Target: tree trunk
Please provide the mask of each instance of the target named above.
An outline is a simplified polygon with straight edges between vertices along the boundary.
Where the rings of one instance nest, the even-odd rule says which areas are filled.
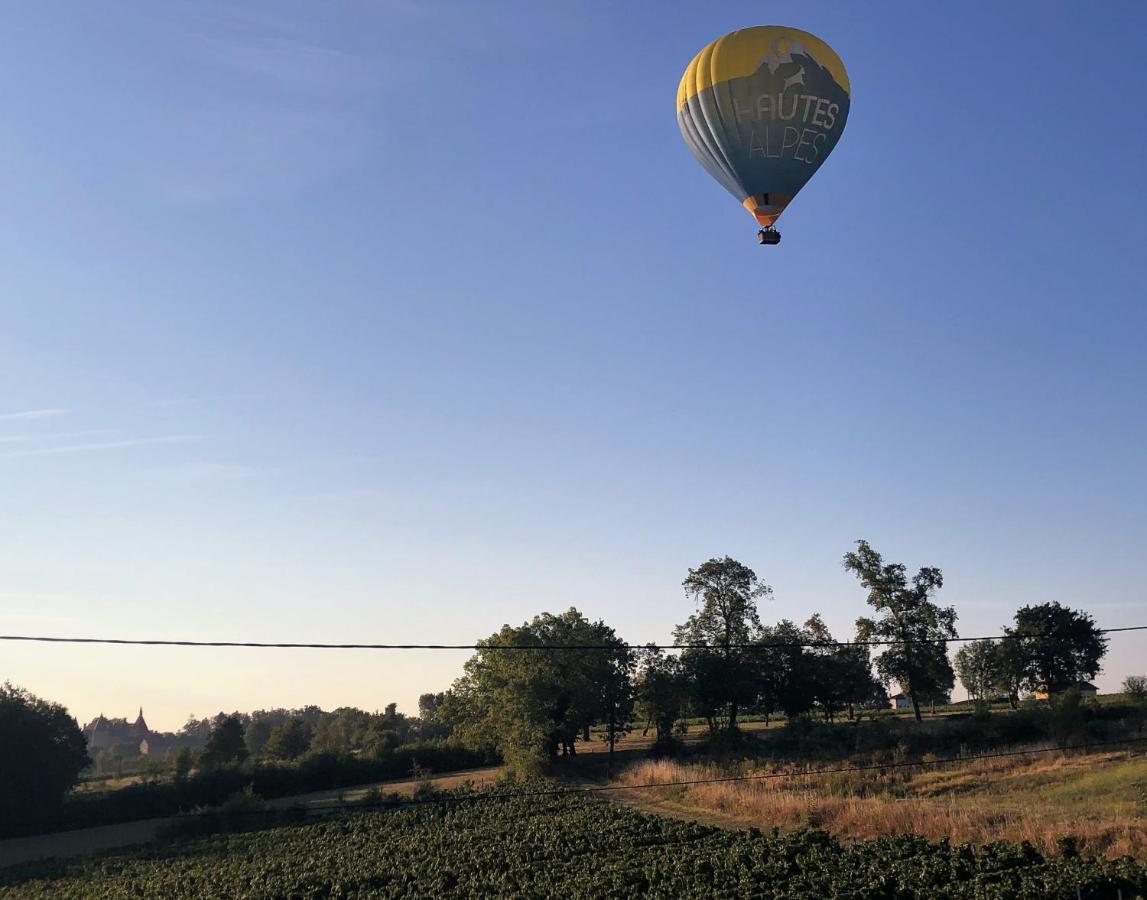
[[[590,725],[587,723],[583,724],[583,729],[582,740],[585,742],[591,742]]]
[[[730,732],[735,731],[737,727],[738,704],[734,699],[730,704],[730,714],[728,728]]]
[[[616,715],[613,707],[611,704],[608,727],[608,737],[609,745],[607,765],[607,772],[612,773],[613,767],[615,743],[616,743]]]
[[[908,692],[912,706],[915,720],[918,722],[922,722],[922,716],[916,695],[913,689],[909,685]]]

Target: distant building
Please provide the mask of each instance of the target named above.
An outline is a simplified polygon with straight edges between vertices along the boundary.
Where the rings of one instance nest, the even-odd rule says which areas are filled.
[[[1096,697],[1098,693],[1098,688],[1089,682],[1079,682],[1074,686],[1082,698],[1087,699]],[[1033,695],[1036,700],[1048,700],[1050,695],[1045,686],[1042,686],[1035,691]]]
[[[897,710],[907,710],[912,708],[911,700],[905,693],[901,692],[892,696],[889,700],[891,708]]]
[[[152,734],[143,716],[141,707],[134,723],[130,723],[125,719],[108,719],[102,713],[82,730],[90,751],[94,752],[115,747],[128,748],[138,751],[141,742]]]

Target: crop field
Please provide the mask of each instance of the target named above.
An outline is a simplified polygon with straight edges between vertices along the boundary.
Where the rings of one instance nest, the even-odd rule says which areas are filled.
[[[1029,845],[994,844],[978,848],[903,836],[845,845],[823,831],[729,831],[697,823],[643,814],[632,809],[583,796],[472,799],[389,810],[357,812],[340,819],[200,838],[136,851],[0,871],[0,897],[7,898],[212,898],[489,897],[785,897],[897,898],[1134,897],[1147,894],[1147,866],[1128,859],[1086,859],[1070,850],[1045,855]]]

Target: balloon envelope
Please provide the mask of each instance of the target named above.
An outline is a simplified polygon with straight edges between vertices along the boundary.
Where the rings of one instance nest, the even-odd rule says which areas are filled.
[[[677,97],[678,124],[689,149],[710,174],[741,202],[763,226],[770,227],[829,155],[843,132],[850,106],[850,84],[842,61],[826,42],[800,29],[777,26],[763,26],[734,31],[703,48],[688,66],[680,82]]]

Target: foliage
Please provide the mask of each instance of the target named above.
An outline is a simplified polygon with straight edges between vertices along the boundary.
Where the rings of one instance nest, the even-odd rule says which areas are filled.
[[[1131,699],[1135,701],[1140,702],[1147,700],[1147,676],[1141,675],[1130,675],[1125,678],[1122,687],[1122,691]]]
[[[224,717],[214,725],[208,737],[201,761],[205,767],[218,767],[242,762],[249,756],[244,737],[244,727],[237,714]]]
[[[809,700],[821,710],[826,720],[833,721],[836,714],[847,708],[851,720],[854,706],[869,704],[882,689],[872,676],[869,651],[866,646],[854,644],[850,646],[834,645],[833,639],[819,614],[815,614],[805,623],[804,630],[810,643],[817,645],[804,653],[807,675],[804,680]]]
[[[58,806],[66,791],[78,782],[80,772],[90,764],[84,737],[79,727],[63,706],[43,700],[18,687],[5,682],[0,688],[0,821],[33,821]]]
[[[673,731],[677,720],[684,715],[687,701],[688,683],[679,657],[667,655],[660,651],[650,651],[645,654],[635,680],[635,710],[640,720],[655,729],[655,752],[662,752],[672,749],[674,744]]]
[[[303,718],[293,717],[286,720],[272,730],[265,744],[265,754],[271,757],[281,759],[294,759],[304,754],[309,749],[313,735],[310,727]]]
[[[761,640],[763,633],[755,601],[771,595],[772,588],[760,581],[754,570],[727,556],[722,559],[712,558],[695,569],[690,569],[683,583],[686,594],[701,606],[686,622],[675,629],[674,636],[678,643],[695,645],[682,653],[682,663],[690,677],[700,712],[708,721],[712,735],[723,725],[729,731],[736,729],[738,713],[754,702],[759,692],[759,660],[754,651],[738,646]]]
[[[846,844],[817,829],[792,832],[728,831],[697,823],[649,816],[624,807],[577,797],[517,797],[364,812],[337,819],[242,834],[225,834],[183,843],[68,862],[45,862],[7,871],[0,878],[0,897],[42,898],[69,897],[341,897],[692,897],[703,896],[905,898],[1014,898],[1138,896],[1147,890],[1147,866],[1130,860],[1089,859],[1073,852],[1045,856],[1028,844],[992,844],[977,848],[907,835]]]
[[[957,637],[955,608],[938,606],[930,599],[943,585],[942,572],[936,567],[923,567],[909,580],[905,565],[897,563],[885,564],[880,554],[865,541],[859,540],[856,551],[844,555],[844,567],[854,573],[868,592],[867,602],[882,615],[878,619],[859,618],[856,625],[860,639],[900,642],[889,645],[877,658],[877,670],[883,679],[897,681],[910,698],[917,721],[921,720],[920,703],[947,695],[954,683],[954,674],[947,656],[945,640]]]
[[[195,759],[195,755],[191,748],[185,746],[178,749],[174,761],[174,777],[177,782],[185,781],[189,777],[194,766]]]
[[[1016,645],[1025,687],[1032,691],[1043,690],[1054,693],[1072,688],[1080,682],[1094,677],[1100,669],[1100,661],[1105,653],[1108,641],[1099,630],[1090,614],[1070,609],[1056,602],[1022,607],[1015,615],[1015,627],[1004,631]]]
[[[967,690],[972,699],[981,701],[990,699],[1000,678],[1001,658],[997,644],[990,640],[978,640],[966,644],[955,654],[955,668],[961,682]]]
[[[612,629],[600,621],[591,622],[573,608],[559,615],[543,613],[519,627],[506,626],[479,644],[479,650],[465,665],[465,672],[443,699],[438,713],[468,747],[499,751],[513,768],[529,774],[561,755],[574,756],[576,741],[588,738],[591,724],[611,721],[614,735],[624,733],[631,709],[629,686],[634,657]],[[510,650],[498,648],[558,645],[572,649],[553,652],[526,649]],[[602,646],[618,649],[602,651]]]
[[[408,778],[416,763],[427,772],[442,773],[498,763],[499,758],[455,745],[434,743],[408,745],[374,755],[309,753],[293,761],[255,761],[212,769],[198,769],[180,781],[138,783],[111,791],[72,793],[63,803],[36,821],[0,818],[0,838],[41,832],[65,830],[166,816],[204,806],[216,806],[249,785],[256,794],[267,799],[368,784],[379,781]]]

